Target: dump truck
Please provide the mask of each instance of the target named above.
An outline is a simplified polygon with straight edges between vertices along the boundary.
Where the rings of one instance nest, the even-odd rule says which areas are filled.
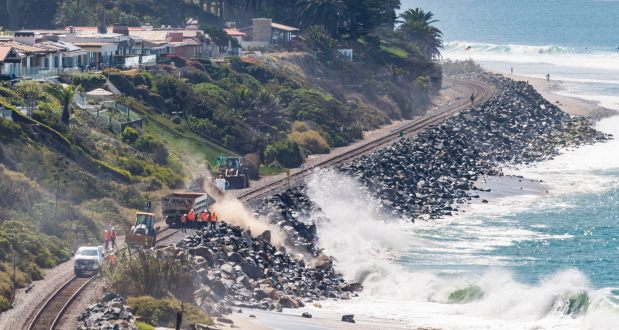
[[[222,155],[218,158],[217,163],[219,167],[219,171],[218,176],[226,180],[226,189],[243,189],[249,187],[249,182],[248,171],[247,167],[243,158],[239,157],[227,157]]]
[[[125,241],[127,245],[133,248],[147,248],[155,246],[157,232],[159,228],[155,226],[155,216],[153,213],[143,212],[137,212],[134,225],[131,227],[130,232],[126,234]]]
[[[215,202],[213,198],[206,193],[188,192],[175,192],[162,198],[162,212],[163,218],[168,226],[173,227],[180,225],[180,220],[182,215],[188,213],[192,208],[196,214],[208,209]]]

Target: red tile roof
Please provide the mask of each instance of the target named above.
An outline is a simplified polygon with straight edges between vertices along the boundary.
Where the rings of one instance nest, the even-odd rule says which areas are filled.
[[[6,58],[10,52],[12,48],[13,47],[7,46],[0,46],[0,62],[3,62]]]

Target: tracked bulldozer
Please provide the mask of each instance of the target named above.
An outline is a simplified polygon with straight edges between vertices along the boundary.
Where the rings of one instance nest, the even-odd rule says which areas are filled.
[[[153,213],[141,212],[137,212],[134,224],[131,228],[129,233],[126,234],[125,241],[127,245],[133,248],[149,248],[155,246],[157,232],[159,228],[155,226],[155,216]]]

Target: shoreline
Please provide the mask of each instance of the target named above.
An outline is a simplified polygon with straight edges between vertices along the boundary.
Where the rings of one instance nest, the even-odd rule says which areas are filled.
[[[526,82],[533,86],[538,93],[542,95],[545,99],[559,107],[564,112],[576,116],[582,116],[591,120],[596,121],[605,118],[619,115],[619,111],[603,107],[597,102],[576,97],[577,96],[569,96],[558,94],[563,88],[564,81],[550,79],[550,83],[543,79],[530,77],[493,70],[488,70],[488,72],[502,75],[507,78],[517,81],[521,81]]]
[[[330,329],[334,328],[343,329],[353,328],[360,329],[412,329],[405,321],[387,319],[365,318],[361,315],[355,315],[357,323],[353,325],[339,320],[342,315],[310,307],[300,309],[286,310],[282,313],[263,311],[250,312],[258,317],[249,318],[246,310],[242,315],[236,313],[230,316],[235,322],[235,328],[246,329],[285,329],[302,327],[309,329]],[[548,86],[545,80],[501,73],[504,77],[519,81],[528,81],[545,99],[559,107],[563,112],[576,116],[582,116],[594,121],[619,114],[617,111],[601,107],[595,102],[567,96],[555,94],[561,82]],[[491,188],[491,192],[472,190],[471,193],[478,193],[480,198],[471,202],[476,204],[486,200],[491,204],[495,200],[506,197],[520,195],[543,195],[548,193],[547,188],[544,183],[524,177],[506,175],[501,177],[487,176],[481,178],[475,183],[475,187],[484,189]],[[314,317],[310,319],[302,318],[301,314],[307,311]],[[412,328],[416,329],[439,329],[437,328]],[[466,212],[466,207],[462,210]]]

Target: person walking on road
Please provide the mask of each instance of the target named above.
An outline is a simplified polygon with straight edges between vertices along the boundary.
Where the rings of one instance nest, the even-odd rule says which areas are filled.
[[[104,249],[107,253],[108,250],[110,237],[108,230],[106,230],[108,229],[104,230],[103,235],[104,245]]]
[[[187,233],[187,214],[183,214],[181,217],[181,232]]]
[[[217,218],[217,214],[213,211],[211,214],[210,225],[210,229],[212,230],[216,230]]]
[[[474,104],[475,96],[474,92],[470,97],[471,105],[472,107]]]
[[[117,249],[115,241],[116,239],[116,233],[113,227],[110,232],[110,233],[109,237],[110,235],[111,247],[114,251],[115,250]]]

